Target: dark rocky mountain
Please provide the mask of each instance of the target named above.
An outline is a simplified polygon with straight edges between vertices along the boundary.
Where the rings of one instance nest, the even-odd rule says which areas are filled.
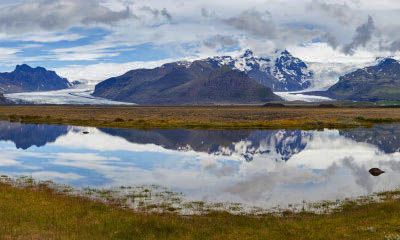
[[[271,57],[261,57],[255,56],[251,50],[246,50],[244,54],[236,58],[228,56],[225,56],[209,58],[208,60],[221,66],[226,65],[233,69],[236,69],[246,73],[251,78],[255,80],[261,84],[270,88],[274,91],[297,91],[306,89],[310,87],[314,74],[312,71],[308,70],[308,66],[301,60],[292,56],[287,50],[275,52],[275,56]]]
[[[234,103],[238,104],[251,103],[258,103],[282,100],[277,95],[273,94],[272,90],[262,85],[249,77],[246,73],[231,68],[225,65],[220,65],[208,59],[206,60],[199,60],[192,62],[180,62],[170,63],[154,69],[139,69],[130,71],[123,75],[118,77],[111,78],[96,85],[93,95],[99,97],[120,101],[131,102],[139,104],[226,104]]]
[[[380,100],[396,101],[400,100],[400,63],[394,59],[386,58],[379,61],[376,65],[357,70],[353,72],[340,77],[339,82],[331,87],[325,92],[320,93],[321,95],[325,95],[335,99],[342,100],[365,101],[382,101]]]
[[[25,64],[23,65],[17,65],[13,72],[4,73],[0,73],[0,91],[7,93],[25,92],[46,91],[65,89],[71,86],[68,80],[59,76],[53,71],[49,71],[44,68],[40,67],[32,68]]]
[[[0,121],[0,141],[13,141],[17,149],[27,149],[33,146],[41,147],[46,145],[48,143],[53,142],[58,138],[63,135],[67,134],[69,130],[69,126],[57,125],[29,124],[13,123],[4,121]]]

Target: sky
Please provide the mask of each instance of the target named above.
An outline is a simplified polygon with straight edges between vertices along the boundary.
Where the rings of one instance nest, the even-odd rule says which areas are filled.
[[[34,66],[41,66],[54,70],[71,81],[83,79],[99,81],[125,72],[131,69],[155,67],[163,63],[185,59],[193,59],[226,54],[237,54],[247,49],[251,49],[258,55],[269,55],[279,49],[287,49],[294,55],[308,62],[319,64],[362,64],[372,61],[378,57],[399,56],[400,45],[400,0],[255,0],[244,1],[240,0],[140,0],[2,0],[0,4],[0,71],[12,71],[16,65],[24,63]]]

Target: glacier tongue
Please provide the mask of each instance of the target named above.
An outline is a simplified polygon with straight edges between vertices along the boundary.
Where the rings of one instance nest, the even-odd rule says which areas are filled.
[[[26,92],[20,93],[4,94],[9,100],[17,102],[23,102],[33,104],[44,104],[67,105],[134,105],[136,104],[121,102],[113,101],[105,99],[91,96],[91,94],[93,91],[93,86],[83,84],[76,88],[72,88],[61,90],[52,91],[36,92]]]

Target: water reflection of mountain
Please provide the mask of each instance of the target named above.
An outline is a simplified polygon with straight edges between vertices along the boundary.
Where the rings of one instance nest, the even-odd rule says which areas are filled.
[[[358,142],[364,142],[375,145],[382,151],[386,153],[392,153],[400,151],[400,125],[389,124],[391,125],[377,125],[371,128],[360,128],[340,131],[340,134],[348,138],[350,138]]]
[[[289,131],[281,130],[277,131],[261,130],[257,131],[251,130],[238,130],[234,131],[220,130],[156,130],[148,131],[121,129],[99,129],[102,131],[113,136],[118,136],[123,138],[132,143],[147,144],[153,144],[162,146],[168,149],[177,150],[193,149],[194,151],[203,152],[220,155],[230,155],[237,154],[242,156],[248,161],[252,161],[254,154],[270,154],[280,160],[288,160],[292,155],[300,152],[306,147],[307,141],[311,136],[310,132],[298,131]]]
[[[30,124],[12,123],[8,122],[0,121],[0,141],[13,141],[18,149],[27,149],[33,146],[42,147],[48,143],[53,142],[59,137],[68,133],[68,126],[50,125],[34,124]]]

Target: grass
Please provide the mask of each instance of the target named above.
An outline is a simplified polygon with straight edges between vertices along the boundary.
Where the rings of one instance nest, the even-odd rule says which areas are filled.
[[[180,128],[203,129],[273,129],[288,128],[307,129],[340,128],[369,127],[376,123],[400,122],[400,108],[379,108],[367,107],[363,108],[345,107],[329,108],[307,107],[270,107],[248,106],[203,106],[149,107],[106,107],[84,106],[0,106],[0,119],[26,123],[64,124],[85,126],[102,127],[137,128],[145,129],[158,128]]]
[[[383,202],[360,205],[355,202],[350,202],[342,207],[341,211],[322,215],[307,213],[297,213],[285,212],[282,216],[270,215],[255,216],[243,215],[233,215],[222,212],[216,212],[205,215],[195,216],[182,216],[174,214],[152,214],[140,213],[93,201],[80,197],[67,196],[42,185],[20,188],[14,187],[8,184],[0,183],[0,239],[7,239],[362,239],[400,239],[400,203],[397,192],[381,194],[386,197]]]

